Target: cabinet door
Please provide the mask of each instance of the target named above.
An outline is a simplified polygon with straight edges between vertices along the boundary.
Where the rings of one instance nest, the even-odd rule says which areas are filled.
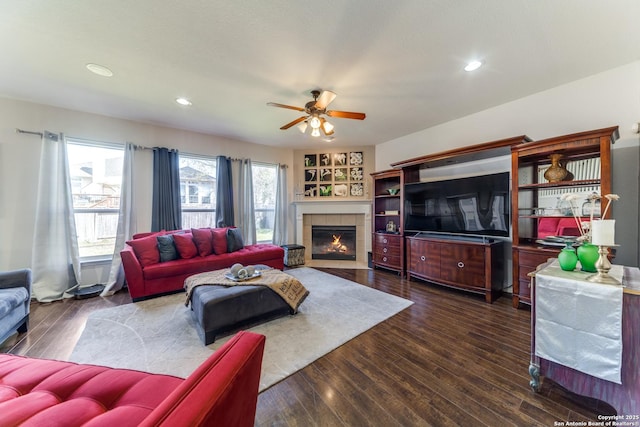
[[[409,268],[409,272],[424,277],[438,278],[440,274],[441,243],[417,239],[409,239],[409,243],[408,248],[409,252],[408,256]]]
[[[530,278],[527,273],[535,271],[538,266],[558,254],[551,251],[539,251],[523,249],[518,249],[518,283],[519,287],[516,294],[526,302],[530,302]]]
[[[442,279],[447,281],[465,286],[483,288],[485,287],[485,246],[458,244],[453,245],[443,245],[441,252],[441,270],[440,274]]]

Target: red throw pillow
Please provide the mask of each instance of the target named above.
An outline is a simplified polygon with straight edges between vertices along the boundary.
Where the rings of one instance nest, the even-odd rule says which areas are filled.
[[[179,254],[181,258],[185,259],[189,259],[194,257],[198,254],[198,250],[193,240],[193,235],[190,233],[183,233],[181,234],[173,234],[174,243]]]
[[[199,255],[204,257],[213,253],[212,240],[212,234],[210,228],[204,228],[200,229],[192,229],[193,239],[198,249]]]
[[[227,237],[226,239],[227,228],[212,228],[211,231],[213,239],[213,252],[218,255],[222,254],[227,253]]]
[[[157,244],[156,234],[153,234],[146,237],[132,240],[125,242],[132,247],[140,263],[143,267],[158,263],[160,260],[160,256]]]

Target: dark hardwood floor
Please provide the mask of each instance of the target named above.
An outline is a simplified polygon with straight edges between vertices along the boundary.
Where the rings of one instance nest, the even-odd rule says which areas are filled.
[[[259,395],[256,420],[257,426],[445,426],[452,425],[475,426],[554,426],[556,422],[597,420],[597,414],[614,414],[613,410],[604,403],[571,394],[550,381],[544,382],[541,393],[533,393],[528,385],[530,310],[513,310],[510,297],[502,297],[492,304],[486,304],[483,297],[425,283],[401,279],[395,273],[378,270],[318,269],[414,301],[412,306],[364,333]],[[29,332],[6,341],[0,351],[36,357],[67,359],[83,329],[86,316],[93,310],[129,303],[130,298],[126,291],[109,298],[95,298],[81,301],[69,300],[46,304],[33,303]]]

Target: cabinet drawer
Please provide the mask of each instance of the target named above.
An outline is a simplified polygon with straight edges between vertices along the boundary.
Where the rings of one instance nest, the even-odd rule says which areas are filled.
[[[375,234],[375,242],[376,247],[385,247],[383,246],[392,247],[401,247],[401,241],[402,237],[399,235]]]
[[[400,256],[398,255],[390,255],[378,253],[374,253],[376,254],[373,254],[373,259],[374,263],[390,265],[395,267],[400,266]]]
[[[384,256],[395,256],[400,257],[400,247],[398,246],[376,246],[374,252],[374,254]]]
[[[553,255],[549,253],[538,253],[526,251],[519,251],[519,265],[525,267],[533,267],[531,271],[535,270],[537,266],[547,261],[548,259],[553,257]]]

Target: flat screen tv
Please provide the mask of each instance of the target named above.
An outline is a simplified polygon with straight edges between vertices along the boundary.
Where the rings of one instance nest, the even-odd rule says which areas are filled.
[[[510,201],[509,197],[510,185],[510,177],[509,172],[430,182],[423,182],[406,184],[404,193],[405,207],[404,205],[405,218],[404,227],[406,232],[436,232],[475,235],[490,236],[509,236],[510,213]]]

